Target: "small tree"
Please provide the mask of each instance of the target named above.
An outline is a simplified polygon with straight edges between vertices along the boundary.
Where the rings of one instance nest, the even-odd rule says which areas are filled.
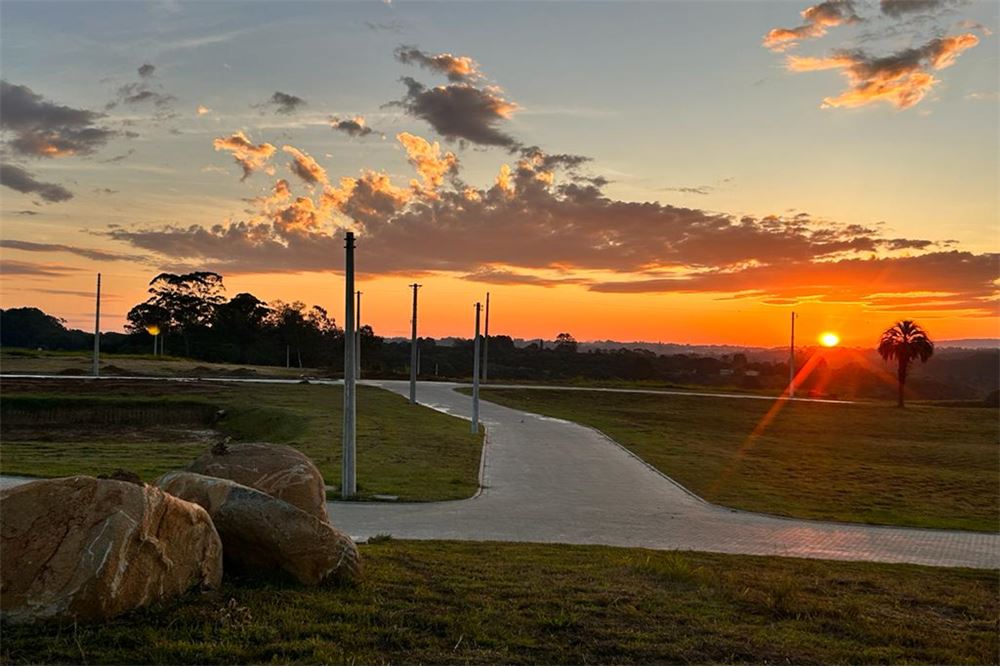
[[[575,338],[569,333],[559,333],[555,340],[556,346],[556,350],[563,352],[576,352],[577,350],[578,344]]]
[[[910,365],[915,359],[919,359],[923,364],[934,354],[934,346],[928,335],[921,327],[911,320],[903,320],[888,328],[881,336],[877,350],[881,357],[886,361],[897,359],[898,407],[904,407],[904,388]]]

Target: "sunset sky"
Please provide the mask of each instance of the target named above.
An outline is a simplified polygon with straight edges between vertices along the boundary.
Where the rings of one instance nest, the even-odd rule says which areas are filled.
[[[569,331],[578,338],[766,345],[784,345],[791,309],[805,339],[836,330],[846,345],[870,345],[895,318],[916,318],[937,338],[1000,337],[997,291],[1000,280],[1000,122],[1000,3],[941,0],[833,0],[814,6],[797,2],[477,3],[4,2],[0,5],[2,160],[0,198],[1,306],[38,306],[80,328],[91,328],[95,273],[104,274],[104,330],[121,330],[127,310],[145,298],[146,283],[160,271],[214,270],[224,275],[227,293],[319,304],[343,321],[342,231],[356,230],[364,320],[383,336],[408,335],[410,282],[421,282],[421,334],[471,336],[473,302],[492,292],[491,331],[532,339]]]

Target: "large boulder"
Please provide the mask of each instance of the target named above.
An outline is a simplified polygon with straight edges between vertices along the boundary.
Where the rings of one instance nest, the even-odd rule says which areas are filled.
[[[50,618],[105,619],[161,599],[172,597],[194,588],[215,588],[222,578],[222,544],[207,512],[200,506],[169,495],[155,487],[116,480],[79,476],[37,481],[0,491],[0,614],[5,621],[20,622]]]
[[[353,580],[361,575],[361,562],[357,547],[349,536],[289,503],[231,480],[180,471],[165,474],[155,484],[168,493],[199,505],[209,512],[221,538],[226,566],[250,574],[281,570],[301,583],[313,585],[332,580]]]
[[[233,444],[223,443],[214,447],[188,466],[188,471],[208,476],[228,479],[263,492],[287,502],[325,522],[329,521],[326,509],[325,483],[319,470],[303,453],[291,447],[266,443],[243,443]]]

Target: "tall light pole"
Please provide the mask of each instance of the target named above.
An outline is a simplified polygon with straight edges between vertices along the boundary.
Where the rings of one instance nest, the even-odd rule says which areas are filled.
[[[355,335],[356,339],[355,344],[355,377],[360,378],[361,335],[361,291],[356,291],[356,320]]]
[[[794,311],[791,314],[790,356],[789,357],[789,388],[788,392],[789,398],[794,398],[795,386],[794,387],[795,373],[795,323],[796,315]]]
[[[411,349],[410,380],[409,399],[411,404],[416,404],[416,389],[418,360],[417,339],[417,292],[421,285],[415,283],[410,285],[413,291],[412,303],[411,336]]]
[[[344,391],[341,497],[347,499],[356,495],[356,428],[355,424],[356,408],[355,348],[354,277],[354,252],[355,242],[353,232],[345,232],[345,314],[344,339],[345,343],[344,366]]]
[[[475,305],[475,330],[474,347],[473,380],[473,395],[471,432],[477,435],[479,424],[479,386],[480,364],[480,317],[481,305],[478,301]]]
[[[93,358],[93,373],[94,377],[99,377],[100,341],[100,313],[101,291],[101,274],[97,273],[96,297],[94,341]]]
[[[490,310],[490,294],[488,291],[486,294],[485,319],[485,327],[483,345],[483,357],[482,380],[484,382],[488,381],[488,354],[489,332]]]

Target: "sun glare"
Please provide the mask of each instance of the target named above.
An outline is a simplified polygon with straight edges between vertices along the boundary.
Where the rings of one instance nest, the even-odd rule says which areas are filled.
[[[833,347],[837,345],[841,341],[838,335],[832,332],[826,332],[821,334],[819,338],[819,342],[826,347]]]

